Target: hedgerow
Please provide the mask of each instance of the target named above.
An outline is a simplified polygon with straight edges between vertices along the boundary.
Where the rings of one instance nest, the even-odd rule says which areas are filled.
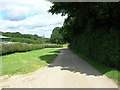
[[[93,3],[80,3],[70,2],[72,3],[54,2],[52,7],[48,10],[53,14],[60,14],[63,16],[67,15],[68,16],[65,20],[63,25],[61,29],[62,37],[63,35],[63,40],[64,40],[71,44],[69,45],[71,49],[76,50],[76,52],[81,53],[90,58],[93,58],[90,60],[94,60],[98,61],[107,66],[114,67],[120,70],[120,65],[118,64],[120,60],[120,44],[119,46],[120,38],[120,3],[105,2],[103,3],[99,2]]]
[[[107,33],[104,29],[102,30],[97,30],[94,32],[87,31],[83,33],[80,35],[76,36],[73,40],[73,41],[70,46],[70,48],[80,53],[82,53],[88,57],[89,57],[102,63],[108,66],[118,68],[116,69],[120,69],[120,67],[118,63],[119,59],[120,61],[120,57],[119,53],[120,49],[118,46],[118,42],[120,41],[120,36],[119,38],[120,32],[118,30],[112,29],[108,32]]]
[[[2,44],[2,49],[0,53],[1,55],[8,54],[16,52],[21,52],[34,50],[46,48],[60,48],[63,46],[61,45],[45,45],[37,44],[33,44],[19,43],[13,43],[11,44]]]

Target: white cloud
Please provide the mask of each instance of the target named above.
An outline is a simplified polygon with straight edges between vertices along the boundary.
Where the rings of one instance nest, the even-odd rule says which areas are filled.
[[[42,16],[40,15],[35,15],[35,16],[27,18],[27,19],[20,21],[14,21],[4,20],[0,21],[1,27],[0,25],[0,30],[6,32],[20,32],[25,34],[29,33],[30,34],[36,34],[40,35],[40,36],[44,34],[46,37],[50,37],[50,33],[51,34],[53,29],[58,26],[62,26],[63,22],[65,17],[57,16],[58,15],[53,16],[49,15],[51,16],[47,15]]]
[[[43,14],[47,13],[48,10],[52,4],[51,3],[44,0],[0,0],[0,11],[5,10],[6,10],[6,15],[4,17],[5,19],[12,20],[20,20],[25,19],[25,17],[29,14],[39,13]]]
[[[44,0],[0,0],[0,11],[4,11],[5,9],[6,13],[4,16],[4,19],[2,20],[0,20],[0,31],[9,32],[19,32],[27,34],[36,34],[40,35],[40,36],[44,34],[46,37],[50,37],[50,33],[51,35],[53,28],[54,30],[54,27],[58,26],[62,26],[65,17],[63,17],[59,15],[50,15],[52,14],[47,12],[51,5],[52,5],[51,3]]]
[[[29,14],[30,12],[29,8],[22,6],[8,6],[6,9],[6,14],[4,15],[4,19],[11,20],[12,21],[16,21],[25,19]]]
[[[55,24],[62,23],[63,22],[65,17],[61,17],[60,15],[53,15],[53,16],[50,14],[42,14],[44,15],[40,14],[38,15],[34,15],[33,17],[29,17],[23,21],[22,22],[26,23],[24,25],[32,26],[30,25],[36,26],[40,26],[44,25]]]
[[[7,8],[12,6],[13,7],[17,6],[20,7],[22,6],[30,9],[31,13],[46,13],[46,12],[52,4],[52,3],[49,2],[45,0],[0,0],[0,10],[5,10]]]

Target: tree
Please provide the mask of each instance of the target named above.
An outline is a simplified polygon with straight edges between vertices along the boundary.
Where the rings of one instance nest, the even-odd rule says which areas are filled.
[[[118,66],[118,60],[120,60],[120,56],[119,53],[120,49],[118,43],[120,40],[120,3],[118,2],[114,3],[110,2],[104,2],[100,3],[96,2],[93,3],[93,2],[86,3],[82,2],[54,2],[52,7],[50,8],[49,12],[51,12],[53,14],[60,14],[63,16],[67,15],[68,16],[64,22],[64,23],[61,29],[61,33],[63,37],[63,41],[64,40],[70,43],[70,48],[74,50],[75,51],[82,53],[89,57],[99,61],[106,65],[114,67],[120,70],[120,66]]]
[[[61,31],[61,27],[55,27],[52,32],[50,40],[51,40],[51,43],[62,44],[64,43],[63,38],[63,37],[60,31]]]
[[[30,43],[28,44],[32,43],[30,44],[41,44],[45,43],[45,38],[43,37],[41,37],[35,34],[36,35],[26,34],[22,34],[18,32],[1,32],[3,36],[11,37],[11,41],[16,42]]]

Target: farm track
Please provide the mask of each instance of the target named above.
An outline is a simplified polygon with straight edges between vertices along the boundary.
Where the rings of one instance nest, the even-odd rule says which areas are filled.
[[[4,76],[0,77],[0,88],[118,88],[117,84],[115,82],[108,78],[104,75],[91,66],[87,63],[79,58],[79,57],[72,53],[69,49],[65,48],[63,48],[53,63],[45,67],[41,68],[34,72],[28,74],[20,75],[15,75],[11,77],[6,77]]]

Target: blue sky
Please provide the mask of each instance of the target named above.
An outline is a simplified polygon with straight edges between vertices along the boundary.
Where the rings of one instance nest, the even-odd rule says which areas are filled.
[[[47,12],[52,5],[53,4],[45,0],[0,0],[0,31],[7,32],[19,32],[25,34],[36,34],[40,36],[50,37],[51,34],[53,29],[58,26],[62,26],[65,18],[67,17],[65,16],[63,17],[59,15],[52,15],[52,14]]]

